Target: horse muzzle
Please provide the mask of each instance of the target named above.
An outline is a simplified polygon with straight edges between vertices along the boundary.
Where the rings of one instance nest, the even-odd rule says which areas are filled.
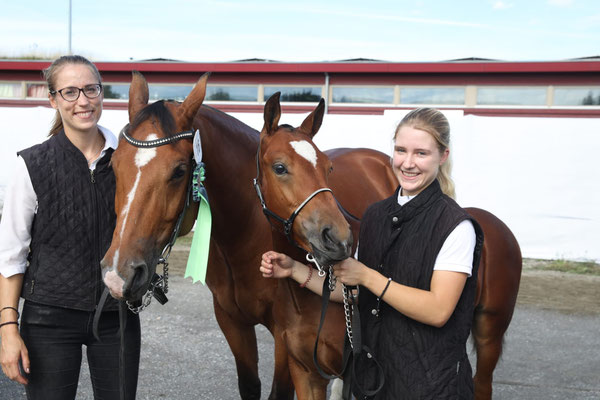
[[[340,239],[336,233],[335,230],[329,227],[325,227],[316,235],[311,235],[307,238],[311,246],[313,255],[318,263],[323,266],[328,266],[348,258],[351,254],[353,242],[353,236],[350,234],[346,240]]]
[[[118,300],[125,300],[131,302],[140,300],[147,290],[156,267],[156,262],[151,267],[146,261],[140,260],[131,261],[120,268],[113,266],[106,265],[103,260],[101,263],[103,280],[110,292],[111,296]]]

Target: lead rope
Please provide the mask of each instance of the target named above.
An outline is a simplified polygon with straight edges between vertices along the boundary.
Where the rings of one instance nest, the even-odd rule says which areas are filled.
[[[120,335],[119,367],[120,390],[120,400],[126,400],[126,390],[125,367],[126,367],[125,360],[125,331],[127,323],[127,306],[124,301],[119,301],[119,313]]]
[[[336,282],[336,278],[333,272],[333,267],[329,265],[329,270],[328,279],[323,280],[322,297],[322,307],[320,320],[313,353],[313,361],[320,375],[324,378],[330,380],[336,378],[340,378],[344,380],[343,399],[347,400],[351,398],[352,387],[355,387],[362,395],[369,396],[373,396],[379,392],[385,383],[384,373],[383,369],[368,347],[362,344],[360,320],[360,316],[357,308],[358,290],[358,286],[355,293],[349,293],[353,290],[342,284],[344,303],[344,310],[346,326],[346,330],[345,343],[348,342],[348,347],[344,346],[342,365],[342,369],[339,374],[331,375],[326,373],[321,367],[318,361],[318,344],[328,305],[330,298],[330,294],[335,290]],[[356,380],[357,361],[363,351],[366,352],[366,357],[374,363],[377,368],[377,374],[378,380],[375,389],[369,390],[363,388]],[[313,255],[307,254],[306,259],[316,265],[320,276],[325,270],[316,260]]]
[[[342,283],[343,297],[343,302],[345,319],[346,333],[352,346],[352,314],[351,305],[349,299],[352,295],[354,304],[358,294],[351,295],[350,291],[346,285]],[[322,277],[328,274],[327,273],[324,267],[322,267],[311,253],[307,253],[306,260],[315,265],[318,271],[318,275]],[[333,267],[329,265],[328,285],[327,287],[331,293],[335,290],[337,280],[333,272]]]

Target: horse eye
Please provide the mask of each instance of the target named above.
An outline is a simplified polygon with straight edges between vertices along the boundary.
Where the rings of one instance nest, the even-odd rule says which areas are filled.
[[[278,175],[283,175],[287,173],[288,172],[286,167],[284,164],[280,163],[277,163],[272,166],[273,171]]]
[[[170,179],[171,180],[173,181],[181,179],[185,174],[186,171],[185,166],[181,165],[178,165],[174,170]]]

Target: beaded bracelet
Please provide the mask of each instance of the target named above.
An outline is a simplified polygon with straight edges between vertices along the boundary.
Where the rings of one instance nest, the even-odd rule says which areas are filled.
[[[307,265],[307,266],[309,269],[309,273],[307,278],[304,283],[300,284],[299,286],[302,288],[306,287],[306,286],[311,279],[313,271],[313,269],[312,267]]]

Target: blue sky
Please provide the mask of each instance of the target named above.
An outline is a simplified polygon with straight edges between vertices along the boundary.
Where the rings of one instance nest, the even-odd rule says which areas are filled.
[[[459,1],[427,0],[407,1],[399,0],[367,1],[341,0],[265,1],[104,0],[100,1],[72,0],[72,51],[98,61],[118,61],[165,58],[202,62],[225,61],[255,58],[303,62],[364,58],[403,62],[420,61],[438,61],[470,57],[479,57],[514,61],[559,60],[600,55],[600,2],[596,0],[475,0]],[[68,0],[0,0],[0,55],[9,57],[32,53],[50,56],[66,53],[68,49]]]

